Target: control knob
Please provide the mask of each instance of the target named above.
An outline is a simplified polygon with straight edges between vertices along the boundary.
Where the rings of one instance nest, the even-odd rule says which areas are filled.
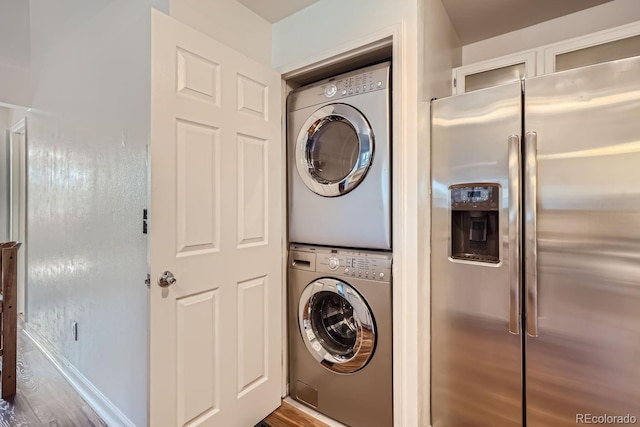
[[[324,89],[325,96],[329,98],[334,96],[337,92],[338,90],[336,85],[334,84],[330,84]]]
[[[331,257],[330,259],[329,257],[328,265],[331,270],[336,270],[339,266],[339,261],[337,258],[333,257]]]

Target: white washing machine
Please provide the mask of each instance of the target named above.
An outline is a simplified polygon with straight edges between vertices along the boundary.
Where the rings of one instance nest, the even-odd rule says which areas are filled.
[[[358,248],[391,250],[391,171],[389,61],[313,83],[290,93],[287,103],[289,238],[291,242]]]
[[[322,413],[352,427],[391,427],[393,423],[392,354],[391,253],[321,247],[306,245],[291,245],[289,255],[288,283],[289,351],[289,391],[292,398],[311,406]]]

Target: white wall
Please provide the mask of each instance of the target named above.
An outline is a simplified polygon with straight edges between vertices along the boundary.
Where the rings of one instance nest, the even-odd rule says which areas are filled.
[[[267,65],[271,64],[271,24],[235,0],[170,0],[170,16],[204,33],[250,57],[257,61]]]
[[[464,46],[463,51],[463,66],[521,51],[526,50],[607,29],[640,20],[640,2],[636,0],[617,0],[516,31]]]
[[[147,236],[142,234],[142,211],[147,202],[147,145],[149,139],[150,83],[150,7],[156,5],[168,9],[161,1],[147,0],[78,1],[74,0],[31,0],[31,31],[34,75],[34,92],[32,110],[28,115],[28,264],[27,323],[104,395],[133,425],[147,425],[148,349],[148,290],[144,283],[147,270]],[[72,339],[71,324],[78,321],[78,342]]]
[[[0,0],[0,102],[15,105],[29,105],[31,101],[30,60],[30,43],[29,0]]]

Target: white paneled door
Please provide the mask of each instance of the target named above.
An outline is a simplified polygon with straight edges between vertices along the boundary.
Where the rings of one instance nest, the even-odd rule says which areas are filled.
[[[282,245],[281,240],[283,175],[281,129],[281,78],[276,72],[157,11],[152,13],[151,170],[150,250],[151,256],[150,357],[150,426],[191,426],[242,427],[253,426],[280,405],[282,373],[281,349]],[[176,282],[167,275],[161,288],[157,279],[166,271],[171,272]]]

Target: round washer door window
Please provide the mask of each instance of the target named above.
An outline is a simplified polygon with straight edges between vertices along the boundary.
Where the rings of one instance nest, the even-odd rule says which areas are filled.
[[[304,124],[298,136],[296,147],[296,159],[297,169],[302,180],[310,190],[322,196],[333,197],[343,195],[354,189],[364,178],[373,160],[374,148],[374,139],[373,132],[366,118],[355,108],[345,104],[329,104],[315,111]]]
[[[304,289],[300,298],[298,318],[300,331],[305,345],[313,357],[326,368],[334,372],[346,374],[355,372],[366,366],[373,354],[376,342],[376,332],[374,319],[370,309],[363,298],[353,287],[346,283],[332,278],[322,278],[311,283]]]

